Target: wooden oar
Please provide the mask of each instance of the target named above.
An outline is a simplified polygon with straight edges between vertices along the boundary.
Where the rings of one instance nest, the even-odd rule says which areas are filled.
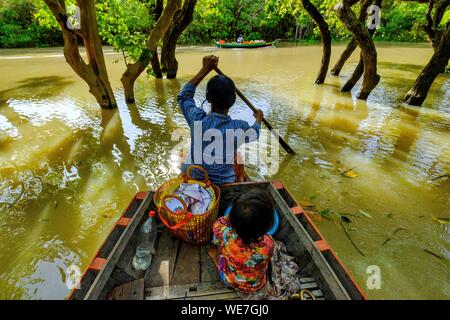
[[[279,135],[277,131],[275,131],[269,122],[264,118],[263,117],[263,122],[270,131],[279,142],[285,151],[289,154],[295,154],[294,150],[290,147],[284,139]],[[254,113],[258,110],[257,109],[243,94],[240,90],[236,88],[236,92],[239,97],[243,100]],[[216,68],[216,72],[220,75],[224,75],[224,73],[218,68]]]

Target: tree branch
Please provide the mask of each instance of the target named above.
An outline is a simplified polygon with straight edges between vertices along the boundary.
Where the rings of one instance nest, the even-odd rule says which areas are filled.
[[[322,15],[316,7],[308,0],[301,0],[303,6],[313,20],[318,26],[320,31],[323,44],[323,51],[322,55],[321,66],[317,77],[315,83],[320,84],[324,83],[329,66],[331,55],[331,34],[327,23]],[[351,0],[356,1],[357,0]]]
[[[95,6],[95,0],[77,0],[77,4],[80,10],[80,16],[83,23],[81,27],[81,32],[77,32],[68,28],[67,23],[68,17],[65,2],[64,0],[44,0],[45,2],[60,25],[64,40],[64,55],[67,62],[78,76],[79,76],[88,84],[90,91],[95,97],[100,106],[104,108],[112,108],[116,107],[116,103],[114,95],[109,82],[100,39],[98,35],[98,29]],[[79,50],[78,35],[82,35],[89,63],[87,64],[82,58]]]
[[[131,103],[134,102],[134,84],[136,80],[149,64],[161,38],[166,32],[174,15],[179,9],[181,5],[181,0],[168,0],[166,5],[161,15],[146,41],[146,47],[136,62],[132,64],[129,64],[121,79],[124,88],[126,100]]]
[[[377,73],[377,51],[369,31],[365,25],[360,21],[358,19],[350,7],[351,1],[349,0],[344,0],[335,6],[335,10],[339,18],[344,24],[348,30],[352,33],[361,49],[361,59],[360,63],[364,73],[361,89],[357,96],[360,99],[366,99],[379,82],[380,77]],[[380,5],[382,0],[377,0]]]

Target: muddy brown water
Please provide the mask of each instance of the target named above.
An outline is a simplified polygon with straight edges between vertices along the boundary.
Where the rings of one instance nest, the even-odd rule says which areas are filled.
[[[182,86],[200,68],[202,55],[219,54],[221,70],[232,76],[243,92],[257,105],[297,152],[297,156],[289,159],[283,152],[278,173],[268,176],[264,168],[250,166],[248,170],[253,179],[279,179],[304,205],[314,205],[311,211],[344,214],[352,221],[344,226],[363,255],[356,250],[344,233],[338,218],[327,219],[316,213],[311,214],[321,231],[370,298],[391,299],[448,299],[450,274],[449,227],[433,218],[449,218],[450,180],[438,177],[450,172],[450,76],[442,75],[437,80],[422,108],[404,106],[400,101],[432,54],[428,47],[379,44],[379,71],[382,81],[367,101],[359,101],[354,98],[357,88],[350,94],[338,91],[357,63],[358,54],[354,55],[339,77],[327,77],[326,85],[313,85],[321,55],[320,46],[305,46],[247,50],[223,50],[201,47],[182,48],[179,52],[180,71],[178,80],[157,80],[142,76],[136,86],[137,104],[125,105],[119,79],[124,67],[112,49],[105,49],[109,72],[119,105],[116,111],[101,111],[83,83],[67,65],[60,49],[0,50],[0,271],[0,298],[45,298],[63,299],[69,291],[66,285],[68,267],[74,265],[83,270],[96,252],[115,221],[136,192],[155,188],[165,180],[179,174],[178,159],[170,152],[177,144],[170,138],[174,131],[187,126],[176,104],[176,96]],[[367,288],[370,272],[370,266],[378,266],[381,273],[381,288]],[[232,112],[233,117],[252,120],[251,112],[239,100]],[[338,45],[334,47],[333,62],[344,47]],[[340,174],[349,168],[355,173],[353,179]],[[203,102],[204,88],[202,83],[196,101]]]

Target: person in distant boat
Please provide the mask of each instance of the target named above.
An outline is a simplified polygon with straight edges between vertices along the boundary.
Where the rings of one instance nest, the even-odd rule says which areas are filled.
[[[189,166],[198,165],[207,170],[211,182],[218,185],[236,182],[235,161],[238,154],[237,150],[241,145],[255,141],[259,138],[262,120],[264,116],[262,111],[258,109],[254,116],[256,120],[253,126],[242,120],[234,120],[227,114],[236,101],[236,90],[234,82],[229,78],[223,75],[216,75],[207,83],[206,99],[211,105],[211,113],[207,114],[202,108],[197,107],[194,98],[197,86],[210,72],[218,67],[219,58],[211,55],[203,58],[203,66],[197,75],[186,84],[178,96],[178,103],[191,131],[191,144],[189,153],[181,169],[185,174]],[[203,179],[203,173],[194,171],[191,175],[195,179]]]
[[[213,243],[218,246],[218,251],[213,247],[209,247],[208,254],[213,260],[218,270],[220,278],[224,284],[245,293],[253,293],[263,288],[266,283],[266,276],[269,263],[274,251],[275,241],[268,233],[274,223],[274,210],[271,198],[267,191],[254,189],[240,195],[234,202],[229,215],[219,218],[213,225],[214,238]]]
[[[244,42],[244,38],[242,34],[238,37],[237,42],[238,44],[242,44]]]

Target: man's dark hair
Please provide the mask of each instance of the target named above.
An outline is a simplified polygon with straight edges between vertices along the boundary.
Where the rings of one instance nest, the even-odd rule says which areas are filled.
[[[244,193],[238,196],[234,202],[230,215],[230,223],[232,227],[245,244],[248,245],[255,242],[270,230],[274,223],[274,211],[272,199],[267,191],[254,189]]]
[[[206,98],[208,102],[212,104],[212,106],[220,111],[226,111],[232,107],[236,100],[236,88],[233,80],[226,76],[222,75],[218,75],[209,80],[207,87],[207,91]]]

